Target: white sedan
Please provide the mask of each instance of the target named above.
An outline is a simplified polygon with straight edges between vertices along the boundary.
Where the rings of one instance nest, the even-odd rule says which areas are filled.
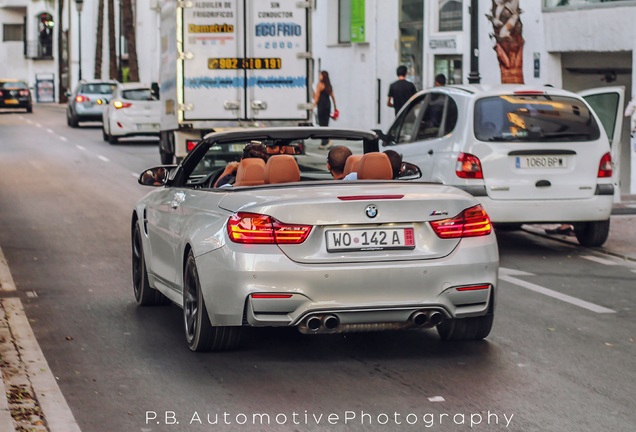
[[[148,85],[140,83],[119,83],[113,94],[112,98],[103,111],[103,124],[102,129],[104,141],[114,144],[118,142],[119,138],[135,136],[159,136],[160,126],[160,103]]]
[[[377,152],[364,153],[357,165],[358,181],[335,181],[326,171],[325,154],[319,154],[323,167],[311,162],[311,151],[302,152],[300,147],[313,149],[324,138],[340,145],[368,150],[377,145],[377,136],[373,132],[306,127],[268,128],[210,134],[177,166],[162,166],[147,170],[139,177],[139,184],[156,187],[135,205],[131,221],[133,288],[137,305],[146,306],[174,303],[182,308],[186,340],[192,351],[232,349],[238,345],[242,327],[294,327],[306,334],[383,330],[436,328],[442,339],[461,340],[483,339],[490,333],[494,316],[499,256],[496,239],[488,215],[474,197],[456,188],[411,179],[420,172],[413,165],[405,175],[411,180],[394,179],[388,155]],[[233,186],[214,187],[227,164],[240,159]],[[270,157],[255,158],[243,148],[263,145]]]

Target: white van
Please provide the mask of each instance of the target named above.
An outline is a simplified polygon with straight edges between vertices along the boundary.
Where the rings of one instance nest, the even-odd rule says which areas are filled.
[[[574,225],[577,239],[583,246],[601,246],[607,239],[614,195],[618,190],[617,175],[613,161],[618,157],[624,93],[623,87],[609,87],[587,91],[579,95],[550,87],[531,87],[516,85],[459,85],[432,88],[415,94],[402,109],[386,134],[380,133],[383,149],[390,148],[403,155],[403,160],[419,165],[424,179],[458,187],[479,198],[494,223],[519,226],[523,223],[570,223]]]

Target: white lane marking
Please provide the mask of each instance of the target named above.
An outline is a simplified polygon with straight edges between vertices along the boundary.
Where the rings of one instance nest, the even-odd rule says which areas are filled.
[[[40,125],[42,124],[36,123],[36,125],[38,128],[42,128],[44,126]]]
[[[109,162],[109,159],[104,156],[101,155],[97,155],[97,157],[101,160],[105,162]]]
[[[534,274],[514,269],[510,269],[502,267],[499,268],[499,273],[500,275],[515,276],[535,276]]]
[[[84,147],[80,145],[76,145],[76,146],[78,149],[83,151],[86,150],[85,147]]]
[[[53,133],[55,132],[51,129],[47,129],[45,130],[49,133]]]
[[[499,279],[544,295],[554,298],[591,311],[597,313],[617,313],[614,310],[567,295],[535,284],[518,279],[514,277],[500,274]]]
[[[23,308],[20,298],[8,298],[0,300],[4,309],[9,328],[20,349],[20,357],[41,407],[50,431],[81,432],[81,431],[37,342]],[[1,248],[0,251],[0,273],[9,279],[2,282],[2,289],[6,291],[5,283],[16,289]]]
[[[35,291],[28,291],[26,292],[27,298],[38,298],[37,292]]]
[[[16,288],[13,282],[6,259],[5,258],[1,249],[0,250],[0,291],[16,291]]]
[[[613,266],[617,265],[617,263],[613,261],[599,257],[594,256],[590,255],[581,255],[581,259],[582,258],[595,262],[599,263],[604,265]]]
[[[28,122],[26,123],[32,124],[30,123],[34,123],[29,119],[25,120]]]
[[[63,136],[59,136],[59,138],[60,140],[65,142],[69,140],[67,138]]]
[[[135,173],[131,173],[133,177],[138,178],[139,176],[139,174]]]
[[[446,400],[441,396],[433,396],[435,397],[430,397],[427,399],[431,402],[443,402]]]

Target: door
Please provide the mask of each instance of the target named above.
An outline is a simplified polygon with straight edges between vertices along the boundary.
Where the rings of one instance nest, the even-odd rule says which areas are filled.
[[[180,63],[183,70],[182,77],[183,94],[181,99],[184,120],[231,120],[245,117],[244,100],[244,72],[242,68],[242,60],[244,56],[243,0],[232,0],[220,2],[183,2],[183,7],[177,8],[177,13],[182,14],[181,27],[177,29],[182,45]]]
[[[443,171],[449,168],[448,155],[451,150],[452,145],[450,133],[454,130],[458,117],[458,108],[451,96],[437,92],[430,92],[419,97],[410,102],[402,111],[389,132],[393,140],[391,148],[401,154],[404,161],[414,163],[422,170],[422,180],[438,182],[443,180]],[[443,166],[438,166],[438,162],[442,162]],[[454,169],[455,160],[452,164]]]
[[[247,50],[244,65],[247,83],[246,110],[249,119],[273,120],[285,119],[308,120],[308,111],[304,105],[309,99],[308,78],[308,62],[304,54],[308,53],[307,14],[307,6],[296,0],[279,0],[274,2],[259,0],[246,0],[246,42]]]
[[[615,199],[620,201],[620,190],[619,185],[621,160],[620,156],[621,152],[621,133],[622,129],[625,88],[621,86],[615,86],[613,87],[608,87],[589,89],[578,93],[580,94],[592,108],[599,118],[608,137],[611,149],[611,153],[613,168],[612,177],[615,189]]]

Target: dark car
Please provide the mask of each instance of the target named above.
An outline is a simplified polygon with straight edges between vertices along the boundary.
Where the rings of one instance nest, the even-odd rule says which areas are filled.
[[[69,98],[66,112],[67,116],[67,124],[71,127],[78,127],[80,122],[102,122],[102,114],[104,107],[108,104],[117,85],[117,81],[80,81],[74,92]]]
[[[25,108],[27,113],[32,113],[33,108],[31,92],[27,84],[23,81],[8,79],[0,79],[0,108]]]

